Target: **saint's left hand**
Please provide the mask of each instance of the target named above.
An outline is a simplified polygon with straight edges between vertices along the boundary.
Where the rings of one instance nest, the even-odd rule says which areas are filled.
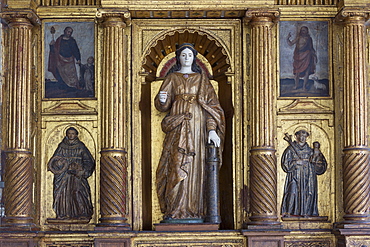
[[[212,141],[214,143],[215,147],[220,147],[220,143],[221,141],[215,130],[211,130],[210,132],[209,130],[208,139],[208,143],[210,143]]]

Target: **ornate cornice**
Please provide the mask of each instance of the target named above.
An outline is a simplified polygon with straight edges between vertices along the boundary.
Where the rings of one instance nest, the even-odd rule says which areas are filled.
[[[18,11],[12,10],[8,10],[4,9],[2,13],[0,13],[0,18],[2,18],[5,23],[9,25],[16,23],[20,24],[22,23],[26,25],[31,24],[35,26],[37,25],[41,25],[41,22],[39,18],[34,11],[30,10],[16,10]]]
[[[97,13],[96,14],[96,18],[97,18],[99,22],[104,23],[108,22],[112,23],[113,22],[117,23],[117,25],[120,25],[119,22],[123,22],[121,23],[126,25],[124,26],[130,26],[131,24],[131,14],[128,10],[112,9],[98,9]]]
[[[244,20],[246,24],[250,22],[272,22],[276,23],[278,20],[280,15],[280,11],[277,9],[250,9],[246,11]]]

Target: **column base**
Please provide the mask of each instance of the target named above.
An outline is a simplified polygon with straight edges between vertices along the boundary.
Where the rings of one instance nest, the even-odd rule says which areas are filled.
[[[97,225],[94,230],[101,231],[108,231],[115,230],[126,231],[130,231],[131,229],[130,224],[126,223],[127,219],[128,218],[122,217],[104,217],[100,218],[101,223],[97,224]]]
[[[33,228],[35,230],[40,229],[36,227],[36,226],[33,222],[33,218],[31,217],[5,217],[2,222],[2,226],[8,229],[16,229],[31,230],[32,232]]]
[[[370,215],[347,214],[343,216],[344,220],[343,222],[340,222],[344,225],[352,224],[359,225],[365,224],[366,225],[370,224]]]
[[[277,217],[275,216],[252,216],[248,218],[252,221],[246,223],[248,229],[252,228],[256,228],[252,226],[259,226],[267,228],[277,229],[281,228],[281,222],[279,222]]]

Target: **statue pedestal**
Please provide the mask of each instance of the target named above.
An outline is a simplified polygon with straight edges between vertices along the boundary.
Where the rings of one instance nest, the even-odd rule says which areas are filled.
[[[90,222],[90,218],[82,219],[62,219],[52,218],[48,218],[47,221],[47,223],[52,224],[88,224]]]
[[[91,223],[89,223],[91,219],[64,219],[48,218],[46,221],[46,226],[49,230],[66,231],[81,231],[81,230],[85,231],[89,231],[93,230],[95,225]]]
[[[219,230],[219,224],[201,223],[178,224],[176,224],[178,223],[162,223],[158,224],[154,224],[155,228],[155,231],[215,231]]]
[[[328,216],[311,216],[307,217],[299,216],[292,216],[288,217],[284,216],[282,218],[283,221],[328,221]]]

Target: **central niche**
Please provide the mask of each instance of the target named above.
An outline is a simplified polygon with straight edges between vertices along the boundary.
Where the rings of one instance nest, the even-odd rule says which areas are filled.
[[[224,149],[222,157],[223,162],[220,172],[220,212],[222,220],[220,229],[233,229],[234,222],[233,215],[233,174],[232,155],[233,150],[232,143],[232,119],[233,115],[232,96],[232,88],[228,81],[227,73],[230,68],[230,59],[224,47],[210,34],[202,30],[181,29],[169,32],[151,44],[153,45],[148,49],[142,64],[142,68],[146,71],[147,75],[145,78],[146,83],[141,86],[141,107],[142,127],[141,129],[143,137],[142,147],[143,161],[142,165],[143,183],[143,188],[147,188],[143,192],[143,211],[144,215],[143,220],[143,225],[145,229],[151,229],[153,223],[159,223],[161,215],[159,210],[157,196],[155,186],[156,182],[155,177],[157,167],[162,148],[164,134],[161,129],[161,122],[165,114],[158,112],[153,105],[153,101],[164,78],[175,62],[175,57],[174,53],[180,44],[187,43],[191,43],[198,52],[198,64],[208,75],[218,94],[220,103],[225,113],[226,125]]]

